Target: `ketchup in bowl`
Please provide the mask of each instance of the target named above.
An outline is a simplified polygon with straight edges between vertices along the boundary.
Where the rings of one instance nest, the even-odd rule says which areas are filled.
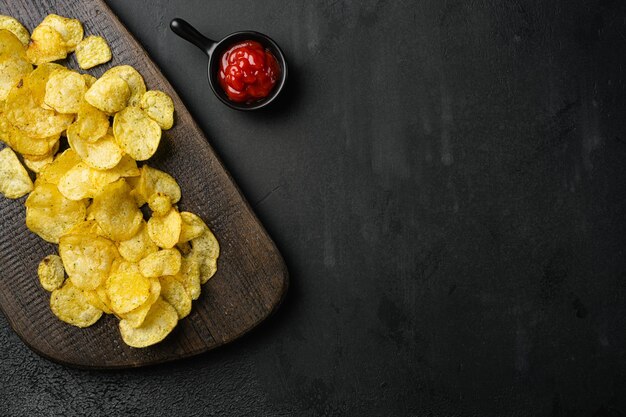
[[[257,41],[249,40],[235,44],[224,52],[221,58],[218,80],[223,90],[231,101],[239,103],[251,103],[267,97],[272,91],[280,77],[280,67],[274,55]]]

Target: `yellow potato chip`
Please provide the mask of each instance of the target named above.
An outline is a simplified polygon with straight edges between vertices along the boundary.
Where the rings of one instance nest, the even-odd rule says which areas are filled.
[[[5,197],[13,199],[20,198],[33,190],[33,184],[26,170],[19,161],[15,153],[9,148],[5,148],[0,151],[0,193],[4,195]]]
[[[171,98],[164,92],[156,90],[150,90],[144,94],[141,100],[141,108],[147,113],[149,117],[156,121],[162,130],[168,130],[173,126],[174,104]]]
[[[97,222],[102,228],[113,240],[118,241],[128,240],[136,234],[142,224],[143,216],[141,212],[137,207],[134,200],[130,194],[130,188],[123,178],[104,187],[100,193],[94,197],[92,205],[92,212]]]
[[[106,290],[105,286],[101,286],[94,290],[98,296],[101,302],[106,308],[101,310],[108,314],[113,314],[113,311]]]
[[[148,117],[139,107],[130,106],[115,114],[113,125],[114,136],[122,150],[136,160],[140,161],[148,159],[156,152],[161,138],[161,130],[156,122]]]
[[[159,278],[149,278],[150,282],[150,294],[147,300],[142,305],[127,313],[120,314],[120,318],[125,320],[130,327],[136,328],[142,325],[153,304],[158,300],[161,292],[161,286]]]
[[[90,167],[84,162],[80,162],[67,171],[59,180],[58,185],[59,192],[65,197],[71,200],[81,200],[87,198],[92,198],[96,196],[109,184],[119,180],[119,174],[106,170],[97,170]]]
[[[77,134],[78,128],[76,124],[72,124],[67,130],[67,136],[70,147],[81,157],[82,161],[92,168],[102,170],[112,169],[118,165],[123,155],[121,150],[112,136],[106,134],[94,142],[84,141],[81,136]]]
[[[19,39],[15,34],[8,30],[0,28],[0,56],[18,56],[23,58],[26,57],[26,49]]]
[[[175,309],[160,297],[152,306],[141,326],[136,328],[131,326],[127,321],[121,320],[119,326],[121,335],[124,342],[131,347],[140,348],[153,345],[163,340],[175,327],[178,321],[178,315]]]
[[[28,31],[19,21],[12,17],[3,15],[0,15],[0,29],[8,30],[16,36],[24,46],[28,45],[30,39],[30,35]]]
[[[65,272],[61,258],[56,255],[47,255],[40,263],[38,267],[38,275],[41,286],[46,290],[50,292],[62,287],[65,278]]]
[[[76,165],[81,162],[80,158],[72,149],[68,149],[56,157],[52,163],[44,167],[40,173],[36,182],[37,183],[48,183],[58,185],[59,181],[65,174],[68,171]]]
[[[143,276],[150,277],[158,277],[166,275],[176,275],[179,271],[181,267],[181,256],[179,251],[175,249],[164,249],[157,252],[151,253],[139,262],[140,271]]]
[[[61,320],[69,324],[82,328],[91,326],[98,321],[103,312],[89,304],[88,300],[83,291],[73,285],[72,281],[69,278],[61,288],[53,291],[50,300],[50,306],[53,313]]]
[[[97,236],[106,237],[106,235],[95,220],[86,220],[77,224],[64,234],[63,236],[68,235],[93,235]]]
[[[113,311],[117,314],[122,314],[127,313],[142,305],[149,297],[150,293],[150,280],[138,273],[126,272],[118,272],[118,273],[110,275],[106,282],[106,289]]]
[[[171,208],[167,214],[163,216],[153,215],[148,221],[147,226],[149,235],[153,242],[162,248],[173,248],[178,242],[180,236],[182,219],[176,208]]]
[[[77,113],[87,88],[84,78],[81,74],[64,69],[55,71],[49,76],[46,86],[44,99],[44,103],[60,113]]]
[[[216,260],[218,259],[220,250],[218,242],[211,230],[207,228],[203,233],[203,234],[191,241],[192,247],[192,251],[191,256],[196,257],[200,262],[200,278],[202,284],[206,283],[215,273],[217,270]]]
[[[52,152],[58,146],[59,134],[49,137],[40,139],[32,137],[20,130],[12,126],[3,114],[0,114],[0,137],[7,145],[20,154],[27,155],[29,159],[44,159],[49,156]]]
[[[97,78],[89,74],[82,74],[83,77],[85,81],[87,88],[91,87],[97,80]]]
[[[136,234],[129,239],[118,243],[118,251],[123,258],[131,262],[139,262],[150,254],[158,251],[157,245],[150,239],[145,222],[142,219],[142,225]]]
[[[54,154],[47,156],[42,159],[37,158],[33,159],[23,156],[24,165],[30,170],[35,173],[41,172],[45,167],[53,162],[54,158]]]
[[[201,265],[199,260],[192,256],[182,258],[181,268],[178,274],[174,277],[181,282],[191,299],[195,300],[199,298],[201,291],[200,269]]]
[[[19,81],[29,74],[32,70],[32,65],[25,59],[18,56],[0,54],[0,102],[4,101],[7,97],[11,89],[18,84]]]
[[[113,260],[118,257],[117,250],[113,242],[103,237],[92,234],[66,234],[59,239],[59,253],[62,259],[66,272],[73,282],[77,287],[86,290],[91,290],[95,289],[102,284],[109,274]]]
[[[181,227],[181,231],[178,243],[182,243],[187,242],[198,237],[204,233],[208,228],[207,226],[201,218],[193,213],[189,212],[180,212],[182,222]]]
[[[146,91],[145,83],[142,76],[132,66],[126,65],[119,65],[111,68],[104,73],[103,77],[107,75],[115,75],[121,78],[127,82],[131,92],[128,104],[130,106],[139,106],[143,95]]]
[[[172,207],[171,201],[170,197],[162,193],[157,192],[150,196],[148,203],[151,210],[158,216],[162,216],[168,213]]]
[[[30,42],[26,52],[27,57],[32,64],[37,65],[66,58],[67,52],[63,38],[60,33],[50,26],[44,25],[40,25],[32,31]]]
[[[88,89],[84,96],[85,99],[88,103],[106,113],[111,114],[118,112],[126,107],[131,93],[128,83],[118,76],[112,75],[107,76],[103,75]]]
[[[66,199],[58,190],[55,184],[43,183],[37,185],[26,200],[26,225],[33,232],[37,234],[43,239],[52,243],[58,243],[60,237],[74,226],[84,220],[86,215],[86,200],[74,201]]]
[[[83,294],[85,295],[87,301],[90,305],[103,312],[107,314],[113,314],[112,310],[102,299],[99,294],[97,289],[93,290],[83,290]]]
[[[76,119],[72,125],[68,129],[73,128],[73,134],[81,138],[81,140],[88,142],[94,142],[106,135],[110,125],[108,115],[95,107],[94,107],[84,100],[80,104]]]
[[[53,63],[45,63],[38,66],[24,79],[24,84],[29,90],[37,106],[50,109],[44,102],[46,86],[50,76],[56,71],[69,71],[68,69],[59,64]]]
[[[55,14],[49,14],[43,20],[40,25],[46,25],[56,30],[61,36],[67,52],[72,52],[83,38],[84,33],[82,25],[79,20],[60,16]]]
[[[132,177],[137,177],[140,175],[140,171],[137,166],[136,161],[127,155],[123,155],[119,163],[113,168],[107,171],[114,173],[120,177],[124,177],[129,183],[132,179]]]
[[[181,199],[181,191],[179,185],[173,177],[166,173],[157,169],[150,167],[147,165],[143,165],[139,182],[136,187],[137,192],[140,193],[146,203],[154,193],[160,193],[169,196],[172,204],[176,204]]]
[[[192,305],[192,299],[181,282],[173,276],[163,276],[159,278],[161,285],[161,297],[175,308],[177,312],[179,320],[185,317],[190,313]]]
[[[112,56],[111,51],[105,39],[99,36],[93,36],[93,35],[85,38],[79,43],[76,49],[76,58],[81,69],[89,69],[101,64],[105,63],[111,60]]]

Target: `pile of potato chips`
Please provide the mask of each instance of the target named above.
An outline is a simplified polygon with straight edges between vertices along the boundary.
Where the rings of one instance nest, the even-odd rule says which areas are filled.
[[[50,309],[62,321],[80,327],[92,326],[104,313],[117,316],[123,341],[132,347],[146,347],[162,341],[181,319],[190,313],[192,301],[199,297],[202,285],[216,273],[219,248],[216,238],[201,218],[191,212],[179,212],[177,205],[181,197],[180,187],[171,175],[146,165],[139,167],[136,162],[148,160],[157,151],[162,131],[172,127],[174,108],[171,98],[161,91],[147,91],[143,78],[133,67],[125,65],[112,67],[98,79],[54,63],[75,50],[79,65],[83,70],[111,60],[111,51],[103,38],[95,36],[84,37],[82,24],[78,20],[54,15],[47,16],[30,34],[21,23],[9,16],[0,16],[0,139],[9,147],[0,151],[0,192],[8,198],[19,198],[30,193],[25,202],[27,227],[43,239],[59,245],[59,255],[49,255],[40,262],[38,274],[42,288],[51,292]],[[68,138],[69,149],[59,152],[61,136]],[[36,176],[34,183],[15,152],[19,153],[24,163]],[[146,203],[150,210],[140,210]],[[151,213],[146,222],[144,213]]]

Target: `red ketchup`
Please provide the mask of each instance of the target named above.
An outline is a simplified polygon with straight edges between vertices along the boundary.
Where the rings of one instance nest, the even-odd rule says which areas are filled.
[[[280,68],[275,56],[258,42],[249,40],[235,44],[222,55],[219,76],[219,82],[229,99],[235,102],[251,103],[267,97],[275,86],[280,74]]]

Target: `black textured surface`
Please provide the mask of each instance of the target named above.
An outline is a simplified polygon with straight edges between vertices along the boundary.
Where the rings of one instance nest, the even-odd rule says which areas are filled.
[[[626,117],[624,69],[626,62],[626,5],[617,0],[529,1],[244,1],[112,1],[108,2],[161,67],[207,134],[286,258],[293,281],[287,300],[277,315],[247,337],[227,347],[190,360],[151,368],[120,372],[84,372],[49,363],[27,350],[0,318],[0,415],[205,415],[591,416],[626,415]],[[290,93],[275,110],[264,114],[239,114],[225,107],[211,94],[206,81],[206,60],[197,49],[174,36],[167,27],[171,17],[184,17],[209,36],[217,37],[243,28],[269,33],[284,49],[291,68]]]

